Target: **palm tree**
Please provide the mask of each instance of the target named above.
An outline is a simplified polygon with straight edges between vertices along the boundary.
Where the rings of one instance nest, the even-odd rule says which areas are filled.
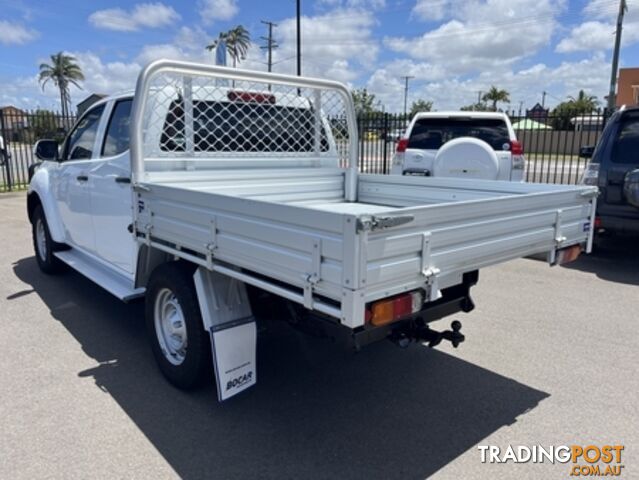
[[[590,113],[594,111],[598,108],[599,102],[596,96],[587,95],[584,90],[580,90],[578,94],[577,98],[569,96],[569,102],[574,110],[583,113]]]
[[[497,110],[497,102],[510,102],[509,93],[507,90],[499,89],[495,86],[491,86],[490,90],[485,94],[483,95],[482,100],[485,102],[492,102],[492,110],[495,111]]]
[[[224,42],[226,46],[226,50],[233,60],[233,66],[236,67],[239,59],[244,59],[246,55],[251,42],[249,33],[243,25],[238,25],[226,32],[220,32],[217,39],[205,48],[210,51],[215,50],[220,42]]]
[[[39,74],[38,78],[43,90],[49,80],[53,81],[54,85],[60,90],[60,95],[62,114],[65,117],[69,115],[70,99],[69,86],[72,84],[81,89],[79,82],[84,80],[85,78],[80,67],[73,56],[64,54],[63,51],[50,56],[52,64],[42,63],[39,68]]]

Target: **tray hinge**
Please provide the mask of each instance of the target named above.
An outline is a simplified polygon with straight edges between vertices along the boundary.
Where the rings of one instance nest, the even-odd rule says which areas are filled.
[[[144,228],[145,242],[148,247],[151,247],[151,233],[153,228],[151,224],[149,223],[147,224],[146,224]]]
[[[213,266],[213,262],[214,252],[217,248],[217,224],[215,216],[211,218],[210,224],[211,238],[211,242],[206,245],[206,254],[207,268],[212,271]]]
[[[442,297],[441,291],[439,290],[438,283],[438,276],[441,272],[440,269],[431,265],[431,232],[422,233],[421,271],[421,273],[426,279],[427,301],[435,301]]]
[[[321,279],[321,238],[315,238],[312,240],[311,253],[311,273],[305,276],[304,293],[303,291],[304,301],[304,306],[309,309],[313,309],[313,291],[314,287]]]
[[[556,213],[554,227],[554,239],[557,247],[561,246],[562,243],[566,241],[566,237],[562,235],[562,227],[561,223],[563,214],[563,210],[559,209]]]

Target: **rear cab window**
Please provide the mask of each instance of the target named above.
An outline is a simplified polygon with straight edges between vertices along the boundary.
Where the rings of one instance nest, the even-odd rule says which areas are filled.
[[[269,102],[233,101],[194,101],[194,152],[296,152],[301,153],[314,151],[314,111],[310,108],[284,106]],[[180,152],[185,150],[185,135],[184,112],[182,100],[172,102],[165,122],[160,141],[161,150],[167,152]],[[320,136],[320,152],[328,152],[330,147],[324,126],[322,126]]]
[[[409,136],[408,148],[428,150],[436,150],[451,140],[462,137],[472,137],[485,141],[496,151],[508,150],[510,146],[510,134],[505,121],[500,119],[460,117],[458,118],[420,118],[415,123]]]

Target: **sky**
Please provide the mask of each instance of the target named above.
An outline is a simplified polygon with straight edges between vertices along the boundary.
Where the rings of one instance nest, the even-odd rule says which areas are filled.
[[[494,85],[510,92],[510,109],[529,108],[542,100],[542,91],[547,91],[546,106],[551,107],[582,90],[604,102],[608,89],[619,0],[302,0],[302,74],[339,80],[354,88],[367,88],[387,112],[403,110],[404,76],[411,76],[407,103],[420,99],[432,101],[436,110],[455,109],[476,102],[479,94]],[[158,1],[92,0],[83,2],[63,0],[0,0],[0,105],[13,105],[23,108],[59,108],[59,93],[52,84],[40,89],[37,79],[38,66],[60,50],[75,56],[86,77],[82,90],[72,88],[71,95],[74,105],[92,92],[109,93],[132,89],[142,65],[159,57],[214,63],[213,55],[204,48],[221,32],[240,24],[248,30],[254,43],[239,67],[266,71],[266,51],[260,48],[268,29],[261,20],[275,21],[274,37],[279,46],[273,53],[273,72],[295,73],[295,0],[162,0]],[[639,0],[627,0],[628,8],[624,24],[620,66],[639,66]]]

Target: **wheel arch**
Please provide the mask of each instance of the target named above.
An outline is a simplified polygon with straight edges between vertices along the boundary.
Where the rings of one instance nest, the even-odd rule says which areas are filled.
[[[64,243],[66,239],[64,228],[57,211],[55,207],[55,199],[50,188],[48,171],[44,168],[39,168],[35,173],[30,183],[27,198],[27,212],[30,223],[33,219],[33,213],[38,205],[42,206],[47,222],[52,240],[58,243]]]

